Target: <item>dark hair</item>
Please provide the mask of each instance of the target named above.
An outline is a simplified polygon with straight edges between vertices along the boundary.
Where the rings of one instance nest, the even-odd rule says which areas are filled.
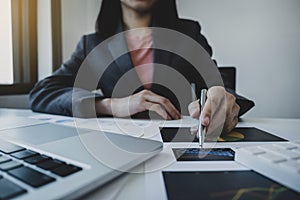
[[[120,0],[103,0],[100,11],[97,18],[96,25],[96,32],[101,34],[101,36],[105,39],[115,34],[118,24],[122,18],[122,13],[121,4]],[[153,17],[152,22],[152,26],[167,28],[171,29],[178,18],[178,14],[175,0],[158,0],[155,5],[152,11]]]

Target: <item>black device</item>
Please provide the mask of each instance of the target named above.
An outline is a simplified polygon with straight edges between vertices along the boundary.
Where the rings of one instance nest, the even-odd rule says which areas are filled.
[[[272,180],[253,171],[210,171],[208,172],[163,172],[163,176],[167,193],[167,198],[173,200],[194,199],[217,200],[225,200],[229,199],[244,200],[251,200],[255,199],[260,200],[268,199],[273,200],[300,199],[300,195],[297,193]]]
[[[263,142],[280,141],[287,141],[284,139],[279,137],[265,131],[252,127],[238,127],[240,128],[235,128],[232,132],[223,136],[219,137],[218,142],[260,142],[265,141]],[[169,127],[163,127],[165,128],[160,128],[160,131],[162,138],[164,142],[198,142],[197,133],[197,131],[192,131],[192,129],[188,127],[187,128]],[[206,141],[204,142],[208,142],[210,141]]]
[[[190,148],[186,149],[182,148],[175,148],[174,147],[173,152],[178,162],[179,161],[234,161],[234,157],[235,153],[232,149],[228,148],[215,148],[211,149],[199,148]]]

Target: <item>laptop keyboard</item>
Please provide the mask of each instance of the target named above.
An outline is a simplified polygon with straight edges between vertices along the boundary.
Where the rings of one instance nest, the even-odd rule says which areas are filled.
[[[24,188],[8,179],[4,176],[10,176],[34,188],[38,188],[46,185],[57,180],[54,175],[61,177],[66,177],[70,175],[80,171],[82,168],[65,162],[60,160],[49,157],[49,156],[40,154],[36,152],[11,143],[6,141],[0,140],[0,199],[8,199],[16,197],[23,194],[27,192]],[[33,165],[34,166],[47,171],[50,171],[50,174],[45,174],[38,170],[34,169]]]

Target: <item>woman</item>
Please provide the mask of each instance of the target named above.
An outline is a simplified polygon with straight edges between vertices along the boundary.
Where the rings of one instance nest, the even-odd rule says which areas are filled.
[[[35,86],[30,95],[31,107],[33,111],[65,115],[81,117],[91,117],[96,116],[90,113],[96,113],[97,116],[105,116],[126,117],[140,114],[146,111],[152,111],[163,118],[168,120],[181,118],[180,107],[176,98],[167,88],[160,87],[150,83],[153,79],[155,68],[153,63],[159,62],[179,70],[191,82],[195,81],[201,82],[201,86],[196,85],[199,88],[205,87],[201,81],[201,77],[191,78],[192,71],[187,67],[183,71],[181,67],[176,68],[177,65],[189,65],[186,61],[170,56],[168,52],[152,49],[153,41],[151,37],[151,30],[143,29],[139,31],[129,31],[137,28],[154,27],[160,27],[175,30],[183,33],[189,36],[198,42],[207,52],[211,57],[212,53],[211,48],[204,37],[200,33],[200,27],[198,23],[193,21],[180,19],[178,17],[175,0],[103,0],[101,9],[96,24],[96,33],[82,37],[71,59],[65,63],[51,76],[41,81]],[[102,42],[114,35],[123,31],[128,31],[125,35],[125,39],[128,49],[139,49],[122,56],[110,65],[102,77],[95,77],[100,80],[96,89],[101,89],[102,95],[92,93],[90,88],[81,87],[76,89],[75,94],[73,88],[77,73],[84,60],[93,49]],[[228,92],[221,86],[209,88],[208,93],[208,99],[202,114],[202,125],[209,126],[214,120],[213,116],[214,108],[218,108],[222,104],[226,111],[226,117],[224,125],[224,132],[228,132],[232,130],[237,123],[241,105],[236,104],[236,97]],[[133,68],[137,76],[143,87],[135,91],[132,95],[131,91],[125,96],[117,98],[112,97],[113,90],[119,79],[127,72]],[[191,116],[195,117],[199,116],[199,107],[197,102],[190,103],[189,110]],[[249,109],[254,105],[248,104],[248,108],[243,108],[244,111]],[[108,48],[106,54],[113,54],[113,52]],[[165,62],[165,58],[169,58],[172,57],[171,61]],[[76,100],[72,102],[72,93]],[[237,95],[242,103],[244,99]]]

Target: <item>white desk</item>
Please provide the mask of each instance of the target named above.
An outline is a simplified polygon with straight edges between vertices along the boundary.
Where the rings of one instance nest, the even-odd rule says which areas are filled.
[[[86,196],[86,199],[167,199],[161,171],[171,171],[175,170],[178,171],[201,170],[246,170],[248,169],[234,162],[227,162],[220,164],[220,162],[192,162],[176,163],[170,147],[185,147],[190,144],[179,143],[175,144],[165,144],[164,152],[162,152],[156,157],[146,163],[144,167],[148,167],[158,163],[163,163],[160,168],[156,166],[151,169],[157,169],[153,172],[144,174],[131,174],[125,175],[98,190],[91,193]],[[292,141],[300,140],[300,119],[278,119],[256,118],[243,118],[241,122],[239,122],[238,126],[243,127],[255,127]],[[0,109],[0,117],[35,117],[37,118],[42,115],[26,110]],[[230,147],[232,148],[244,145],[255,145],[255,143],[227,143],[217,144],[216,147]],[[197,146],[197,144],[191,144],[193,145]]]

